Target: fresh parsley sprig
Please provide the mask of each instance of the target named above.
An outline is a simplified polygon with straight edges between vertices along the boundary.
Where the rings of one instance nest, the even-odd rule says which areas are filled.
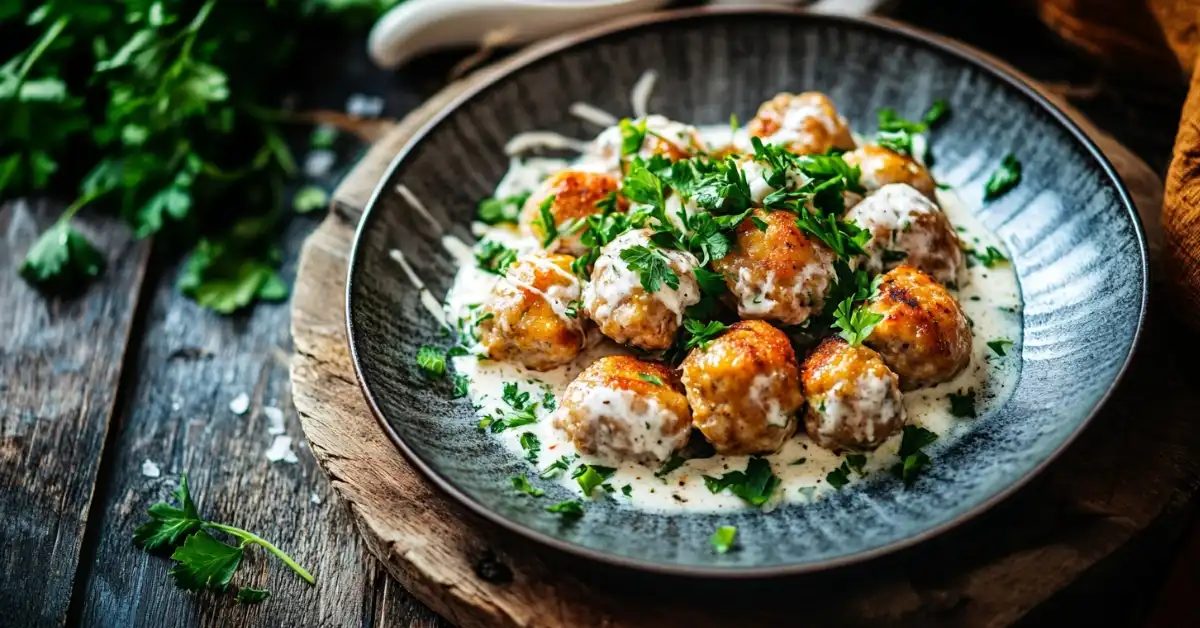
[[[512,195],[502,198],[487,198],[480,202],[477,209],[477,219],[485,224],[492,225],[507,223],[517,224],[521,209],[530,196],[529,191],[520,194]]]
[[[865,252],[865,246],[872,236],[871,231],[858,227],[854,222],[839,220],[833,212],[815,216],[805,207],[798,207],[797,225],[802,232],[817,238],[836,254],[839,259],[848,260]]]
[[[656,247],[640,245],[635,245],[620,251],[620,257],[628,266],[632,270],[638,274],[642,288],[647,293],[658,292],[663,284],[675,291],[679,288],[679,276],[669,264],[670,260]]]
[[[839,330],[839,335],[852,346],[859,345],[868,338],[875,327],[884,320],[885,316],[869,311],[863,305],[855,306],[853,298],[847,298],[838,305],[834,314],[833,327]]]
[[[186,474],[181,474],[179,485],[172,494],[175,503],[159,502],[147,509],[150,519],[137,527],[133,535],[133,543],[148,551],[171,547],[176,548],[170,558],[177,562],[169,572],[178,588],[188,590],[211,589],[224,592],[240,566],[247,546],[258,545],[277,557],[309,584],[315,584],[315,578],[279,548],[262,538],[244,529],[209,521],[201,517],[189,491]],[[256,602],[264,600],[270,594],[260,589],[243,588],[237,595],[238,602]],[[209,531],[221,532],[239,541],[238,545],[230,545],[214,537]]]
[[[773,474],[770,463],[762,457],[755,456],[750,458],[744,471],[730,471],[719,477],[703,476],[706,487],[714,494],[727,489],[751,505],[760,507],[767,502],[780,482],[779,478]]]
[[[480,244],[475,256],[478,267],[486,272],[503,276],[509,267],[518,261],[516,251],[500,243],[490,239],[484,239]]]

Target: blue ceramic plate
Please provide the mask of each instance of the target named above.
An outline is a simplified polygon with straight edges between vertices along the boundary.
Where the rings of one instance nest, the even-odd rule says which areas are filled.
[[[981,512],[1029,480],[1080,433],[1121,376],[1140,334],[1148,286],[1146,245],[1131,200],[1109,162],[1072,122],[1019,78],[962,47],[891,23],[819,16],[787,11],[748,10],[654,15],[594,30],[548,51],[525,57],[516,67],[465,93],[424,129],[396,159],[371,201],[353,249],[347,298],[349,335],[359,379],[381,424],[403,453],[445,492],[493,522],[555,547],[604,561],[658,571],[711,576],[761,576],[809,571],[861,560],[927,539]],[[1001,408],[977,420],[962,437],[938,442],[929,453],[937,461],[907,490],[891,477],[874,478],[809,505],[791,504],[767,513],[749,509],[736,514],[647,514],[599,499],[573,524],[543,510],[544,505],[573,497],[564,487],[547,484],[548,496],[538,501],[512,491],[508,478],[529,468],[488,435],[479,433],[467,400],[452,400],[450,381],[431,382],[420,374],[413,358],[422,344],[446,345],[420,296],[388,254],[401,249],[435,297],[442,298],[454,279],[455,263],[440,244],[438,231],[394,190],[402,182],[423,200],[434,220],[465,241],[479,200],[488,197],[508,166],[503,144],[518,131],[551,130],[573,137],[592,137],[597,128],[566,114],[570,103],[584,101],[616,114],[629,115],[629,89],[647,68],[660,76],[648,110],[701,125],[726,122],[731,112],[748,121],[760,102],[782,91],[820,90],[830,95],[855,129],[874,129],[876,109],[889,105],[912,119],[936,98],[947,98],[954,114],[932,137],[936,175],[969,161],[975,170],[964,177],[978,186],[1006,153],[1016,153],[1024,163],[1024,181],[1013,191],[979,211],[980,218],[1010,249],[1024,300],[1022,368],[1015,392]],[[738,527],[739,550],[718,556],[707,540],[718,524]]]

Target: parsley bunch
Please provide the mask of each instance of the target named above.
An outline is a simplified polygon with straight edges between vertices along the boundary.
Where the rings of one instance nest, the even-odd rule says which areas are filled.
[[[274,245],[288,216],[283,210],[284,185],[297,169],[279,125],[292,117],[272,108],[292,86],[288,81],[300,61],[301,42],[312,34],[313,16],[352,16],[359,27],[398,0],[305,0],[297,2],[130,0],[104,2],[8,0],[0,3],[6,51],[18,50],[0,66],[0,200],[52,190],[76,190],[76,199],[30,249],[19,271],[26,280],[50,292],[80,287],[103,272],[102,253],[69,223],[78,210],[95,207],[119,214],[139,238],[161,234],[186,247],[194,247],[179,280],[179,289],[205,307],[227,314],[259,300],[280,300],[288,294],[276,271],[281,259]],[[311,195],[301,199],[304,209],[312,205]]]
[[[171,547],[175,548],[170,558],[177,562],[169,572],[178,588],[189,590],[208,588],[223,592],[227,589],[244,556],[245,548],[251,545],[259,545],[280,559],[310,585],[315,583],[315,578],[288,555],[265,539],[243,529],[206,520],[201,517],[188,489],[186,474],[181,474],[179,487],[172,493],[175,503],[159,502],[148,508],[150,520],[138,526],[133,533],[134,543],[148,551]],[[238,602],[259,602],[270,596],[268,591],[246,587],[237,592]],[[223,533],[240,541],[235,545],[230,545],[213,536],[210,531]]]

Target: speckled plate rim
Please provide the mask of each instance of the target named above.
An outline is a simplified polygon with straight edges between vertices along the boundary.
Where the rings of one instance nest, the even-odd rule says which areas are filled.
[[[1140,343],[1147,310],[1150,279],[1148,247],[1145,232],[1131,195],[1107,157],[1077,124],[1034,86],[1034,80],[1005,62],[964,43],[885,18],[836,15],[783,7],[705,7],[624,17],[531,46],[501,63],[502,67],[467,88],[414,133],[387,168],[373,192],[356,229],[348,264],[345,300],[345,321],[351,358],[358,383],[374,417],[405,458],[439,489],[484,519],[551,548],[607,564],[659,574],[707,578],[764,578],[806,574],[861,563],[908,548],[948,531],[989,510],[1029,483],[1066,450],[1092,421],[1124,377]],[[863,27],[908,39],[915,45],[928,47],[980,69],[1024,95],[1043,110],[1085,148],[1112,183],[1132,223],[1138,246],[1141,286],[1134,337],[1115,377],[1084,419],[1047,457],[1007,486],[953,518],[887,544],[838,557],[804,563],[763,567],[718,567],[650,562],[591,549],[546,534],[491,510],[456,487],[412,449],[386,419],[364,377],[352,322],[354,278],[365,228],[398,167],[421,140],[467,101],[524,67],[572,47],[633,28],[713,15],[750,16],[763,14]]]

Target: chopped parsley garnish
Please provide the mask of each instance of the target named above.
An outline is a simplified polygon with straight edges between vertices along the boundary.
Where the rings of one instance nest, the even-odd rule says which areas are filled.
[[[665,219],[665,205],[662,180],[653,172],[641,158],[635,158],[632,163],[622,185],[621,194],[633,202],[649,205],[653,211],[660,212]]]
[[[557,196],[552,194],[541,202],[538,208],[539,215],[536,222],[543,233],[542,248],[548,248],[559,235],[555,219],[553,214],[551,208]]]
[[[566,316],[573,319],[577,318],[579,309],[583,306],[582,302],[577,300],[568,302],[564,310]]]
[[[539,473],[539,478],[547,479],[564,472],[568,470],[572,461],[573,457],[561,456],[560,458],[549,465]]]
[[[791,466],[801,465],[807,462],[807,458],[805,457],[801,457],[789,463],[790,467]]]
[[[706,349],[711,342],[729,328],[719,321],[711,321],[704,323],[698,320],[687,317],[684,321],[684,327],[689,337],[684,346],[685,351],[698,347],[703,350]]]
[[[640,380],[659,386],[664,386],[662,379],[657,376],[651,374],[643,373],[639,373],[638,376]]]
[[[1007,354],[1007,349],[1013,345],[1013,341],[1006,339],[995,339],[997,340],[988,341],[987,345],[998,357],[1005,357]]]
[[[627,484],[623,486],[622,485],[621,490],[622,494],[627,497],[631,497],[632,491],[632,485]]]
[[[418,365],[426,376],[433,378],[440,378],[446,373],[446,357],[445,353],[435,347],[429,346],[423,346],[419,348],[416,359]]]
[[[500,198],[491,198],[485,199],[478,204],[477,217],[479,221],[489,225],[494,225],[504,223],[514,223],[518,221],[521,209],[531,194],[527,192],[521,194]]]
[[[577,500],[568,500],[546,507],[546,511],[559,514],[565,518],[577,518],[582,516],[584,511],[582,503]]]
[[[863,253],[865,245],[871,239],[872,235],[870,231],[859,228],[856,224],[839,220],[833,212],[819,216],[813,216],[806,207],[799,207],[797,225],[803,232],[817,238],[833,251],[841,259],[846,260]]]
[[[490,273],[503,276],[509,266],[516,262],[516,251],[490,239],[485,239],[479,244],[479,249],[475,254],[476,261],[479,268]]]
[[[674,290],[679,288],[679,277],[669,265],[669,260],[661,251],[637,244],[621,251],[620,257],[630,268],[638,274],[642,288],[648,293],[653,293],[659,290],[663,283]]]
[[[537,464],[541,446],[540,440],[533,432],[523,432],[519,438],[519,444],[525,452],[525,459],[533,464]]]
[[[892,467],[892,473],[901,478],[906,485],[911,484],[920,470],[929,463],[930,459],[921,449],[937,440],[937,435],[931,431],[917,426],[904,426],[901,444],[898,453],[901,461]]]
[[[844,459],[841,465],[828,473],[826,477],[827,483],[835,489],[839,489],[850,483],[850,474],[851,470],[847,462]]]
[[[992,268],[999,264],[1005,263],[1009,261],[1007,257],[999,250],[993,246],[987,246],[982,254],[977,249],[971,248],[965,249],[966,253],[972,258],[987,268]]]
[[[948,394],[951,414],[956,417],[963,418],[975,418],[977,415],[975,405],[975,390],[969,389],[964,393],[952,393]]]
[[[543,395],[542,406],[546,411],[554,411],[558,405],[554,394],[552,390],[546,389]]]
[[[773,473],[769,462],[761,457],[755,456],[750,458],[745,471],[730,471],[717,478],[709,476],[703,476],[707,488],[714,494],[727,488],[734,494],[754,506],[761,506],[768,501],[780,481]]]
[[[654,475],[659,478],[663,478],[678,468],[686,462],[686,459],[678,454],[672,454],[659,470],[655,471]]]
[[[736,536],[736,527],[732,526],[722,526],[717,528],[709,540],[711,545],[718,554],[724,554],[728,552],[732,546]]]
[[[583,470],[576,475],[575,479],[583,491],[585,496],[591,496],[592,491],[597,487],[601,485],[615,473],[615,468],[596,465],[583,464],[578,468]]]
[[[452,398],[455,399],[467,397],[469,393],[469,388],[470,380],[468,376],[460,374],[455,374],[453,377],[453,389]]]
[[[821,213],[840,214],[845,208],[843,192],[848,191],[863,192],[859,181],[862,171],[856,166],[851,166],[838,154],[814,155],[794,155],[781,146],[763,144],[759,138],[751,138],[755,160],[765,164],[772,170],[764,179],[775,190],[762,200],[764,207],[797,211],[811,201],[812,205]],[[788,189],[788,174],[789,169],[804,174],[807,181],[799,189]]]
[[[238,592],[235,599],[238,603],[247,604],[259,603],[269,598],[271,594],[267,589],[259,589],[251,587],[243,587]]]
[[[862,454],[848,454],[845,459],[846,464],[858,475],[861,477],[865,477],[864,467],[866,462],[866,456]]]
[[[754,226],[761,232],[765,233],[768,229],[768,223],[764,220],[755,216],[751,216],[749,219]]]
[[[632,156],[639,152],[644,142],[645,136],[647,133],[647,122],[644,118],[635,123],[630,118],[624,118],[619,121],[618,125],[622,139],[621,148],[621,156]]]
[[[719,297],[726,291],[725,277],[722,273],[711,271],[700,267],[694,268],[694,275],[703,294],[708,296]]]
[[[853,297],[849,297],[841,302],[837,307],[834,313],[833,327],[839,329],[839,335],[852,346],[860,345],[871,333],[875,327],[884,320],[885,316],[870,311],[863,305],[855,307]]]
[[[540,497],[544,495],[544,490],[532,486],[524,473],[519,476],[509,478],[513,488],[519,492],[535,497]]]
[[[502,390],[502,400],[509,405],[515,410],[523,410],[529,402],[530,394],[528,391],[520,391],[518,384],[515,382],[504,382]]]
[[[529,404],[530,395],[529,391],[520,391],[518,385],[514,382],[506,382],[503,387],[502,400],[510,406],[510,411],[497,410],[498,416],[486,415],[479,421],[478,428],[481,431],[488,429],[493,433],[498,433],[505,430],[531,424],[537,421],[538,403]]]
[[[950,110],[948,102],[944,99],[937,99],[931,106],[929,110],[923,115],[922,122],[929,128],[934,128],[944,120],[945,116],[949,114]]]
[[[1005,194],[1020,182],[1022,174],[1022,165],[1013,154],[1009,153],[1004,157],[999,166],[991,175],[985,185],[985,200],[992,200]]]
[[[880,109],[877,113],[878,124],[879,130],[876,137],[876,144],[901,154],[913,155],[913,136],[924,133],[934,126],[949,112],[949,104],[943,99],[938,99],[923,116],[920,122],[909,121],[901,117],[891,108]]]

